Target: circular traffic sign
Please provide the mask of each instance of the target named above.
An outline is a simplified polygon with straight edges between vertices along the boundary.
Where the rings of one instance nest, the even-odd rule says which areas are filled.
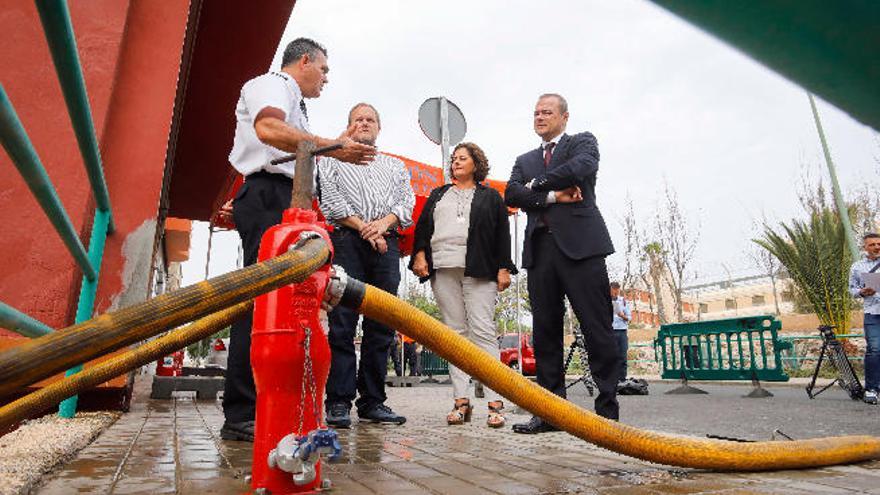
[[[426,137],[436,144],[442,144],[441,117],[441,97],[432,97],[424,101],[421,105],[418,112],[419,120],[419,124]],[[448,120],[449,145],[455,145],[462,140],[466,133],[466,122],[463,113],[455,104],[446,99],[447,106]]]

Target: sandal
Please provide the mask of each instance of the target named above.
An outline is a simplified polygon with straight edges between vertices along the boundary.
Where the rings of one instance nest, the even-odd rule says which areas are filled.
[[[454,407],[452,411],[446,417],[448,425],[460,425],[471,420],[472,407],[470,404],[469,399],[456,399]]]
[[[487,425],[491,428],[500,428],[504,426],[506,421],[504,416],[502,412],[503,408],[503,401],[497,401],[495,402],[490,402],[488,406],[489,412],[487,419]],[[497,406],[493,406],[493,404],[498,404]]]

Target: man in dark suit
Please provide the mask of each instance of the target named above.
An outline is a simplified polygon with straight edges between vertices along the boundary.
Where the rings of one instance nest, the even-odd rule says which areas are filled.
[[[614,251],[605,223],[596,204],[595,187],[599,158],[596,138],[589,132],[570,135],[564,133],[569,116],[566,99],[556,94],[545,94],[539,98],[534,111],[534,130],[543,140],[542,146],[517,157],[505,194],[507,205],[525,210],[528,218],[523,247],[523,267],[528,270],[528,288],[532,310],[537,382],[560,397],[566,397],[563,362],[563,335],[564,297],[567,296],[582,327],[589,353],[589,364],[599,392],[594,404],[597,414],[610,419],[618,419],[619,409],[616,394],[617,376],[620,366],[620,357],[612,330],[612,311],[605,257]],[[513,431],[521,433],[538,433],[557,430],[554,426],[535,416],[528,423],[514,424]]]

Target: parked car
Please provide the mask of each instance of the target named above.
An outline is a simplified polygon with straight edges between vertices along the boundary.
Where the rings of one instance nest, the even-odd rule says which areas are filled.
[[[227,368],[229,337],[225,338],[217,338],[211,345],[206,360],[206,366],[211,367],[217,367],[225,369]]]
[[[522,350],[522,358],[520,361],[519,350],[517,344],[518,334],[514,333],[501,335],[499,343],[500,351],[500,358],[503,363],[512,368],[519,370],[521,364],[524,375],[535,375],[535,363],[533,343],[533,338],[532,334],[522,334],[521,344]]]

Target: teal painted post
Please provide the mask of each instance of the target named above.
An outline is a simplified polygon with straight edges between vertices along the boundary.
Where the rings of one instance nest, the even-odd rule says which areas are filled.
[[[94,266],[100,270],[110,218],[110,213],[106,211],[96,210],[89,245],[89,257]],[[97,278],[93,281],[83,277],[75,320],[77,324],[90,319],[92,316],[97,286]],[[71,418],[75,415],[77,404],[77,396],[73,396],[61,402],[59,406],[59,415],[64,418]],[[82,370],[82,364],[67,371],[65,376],[70,376]]]
[[[44,211],[78,265],[89,280],[96,280],[97,275],[74,228],[57,195],[55,190],[1,83],[0,85],[0,139],[4,148]]]
[[[848,209],[843,199],[834,164],[829,150],[824,132],[812,94],[808,92],[808,97],[817,130],[831,181],[833,194],[838,211],[840,220],[845,232],[847,245],[854,260],[859,260],[859,248],[856,243],[855,238],[855,234],[851,222]]]
[[[36,4],[53,60],[74,130],[90,181],[92,190],[99,210],[110,212],[110,200],[104,177],[101,159],[97,144],[89,101],[82,72],[72,25],[66,0],[36,0]],[[115,230],[111,215],[107,230],[111,233]]]
[[[0,301],[0,327],[16,332],[24,336],[34,338],[54,332],[52,328],[37,320],[9,306]]]

